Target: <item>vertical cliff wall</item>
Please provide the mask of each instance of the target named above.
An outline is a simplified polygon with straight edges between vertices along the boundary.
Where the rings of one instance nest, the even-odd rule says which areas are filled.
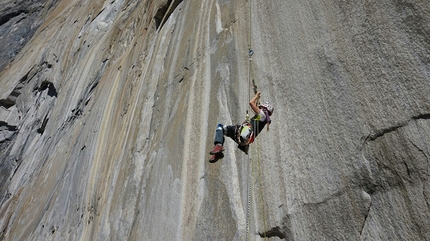
[[[0,218],[0,238],[6,240],[259,240],[265,237],[272,240],[427,240],[430,235],[429,173],[430,109],[430,4],[420,0],[344,1],[293,1],[163,0],[155,1],[119,0],[111,1],[67,0],[27,1],[28,7],[7,1],[0,20],[2,37],[14,50],[0,74]],[[216,123],[233,124],[243,122],[251,94],[250,83],[252,77],[262,92],[262,101],[269,101],[276,107],[269,133],[264,131],[252,145],[249,156],[239,151],[231,139],[225,142],[225,158],[212,165],[208,161]],[[16,38],[4,38],[31,26],[37,30],[29,41],[16,46]],[[34,22],[14,21],[30,12],[13,9],[34,9]],[[252,62],[248,58],[248,49],[253,48]]]

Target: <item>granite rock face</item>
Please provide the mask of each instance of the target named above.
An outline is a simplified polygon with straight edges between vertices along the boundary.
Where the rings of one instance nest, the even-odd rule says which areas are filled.
[[[224,0],[186,1],[177,0],[141,1],[134,0],[92,1],[47,0],[43,1],[4,1],[0,17],[1,45],[0,82],[0,240],[247,240],[366,240],[427,240],[430,235],[430,189],[429,185],[430,123],[430,2],[415,0],[347,1],[234,1]],[[262,92],[262,102],[268,101],[276,106],[270,131],[261,133],[246,156],[229,138],[225,143],[225,158],[212,165],[208,161],[217,123],[238,124],[244,120],[252,92],[251,78]],[[248,55],[250,47],[254,53],[251,60]]]
[[[2,43],[0,46],[0,71],[4,69],[9,62],[14,59],[15,56],[33,35],[43,21],[45,15],[55,4],[56,0],[48,2],[47,0],[3,0],[0,4],[0,42]]]

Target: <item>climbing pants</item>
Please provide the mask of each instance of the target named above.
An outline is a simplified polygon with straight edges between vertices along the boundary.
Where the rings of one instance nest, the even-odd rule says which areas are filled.
[[[224,144],[225,136],[229,137],[238,144],[239,144],[236,138],[237,138],[237,134],[236,134],[241,125],[228,125],[218,124],[217,128],[216,129],[214,141],[214,145],[219,144]],[[238,145],[238,148],[246,154],[248,154],[249,146],[250,145]]]

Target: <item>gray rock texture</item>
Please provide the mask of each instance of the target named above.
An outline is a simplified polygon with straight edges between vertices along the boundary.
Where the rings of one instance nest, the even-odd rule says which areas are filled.
[[[34,34],[36,30],[43,21],[46,14],[55,4],[56,0],[46,1],[48,0],[2,0],[0,3],[0,42],[2,43],[0,46],[0,72],[9,63]]]
[[[430,2],[418,0],[343,1],[285,0],[260,1],[254,0],[157,0],[48,0],[44,1],[3,1],[0,5],[1,60],[0,69],[0,240],[264,240],[430,240],[430,189],[429,185],[430,127]],[[225,158],[211,165],[208,160],[217,123],[238,124],[244,120],[252,90],[252,78],[262,92],[261,102],[270,101],[275,107],[270,131],[261,133],[247,155],[237,149],[234,141],[226,140]],[[252,58],[248,56],[249,48],[255,52]]]

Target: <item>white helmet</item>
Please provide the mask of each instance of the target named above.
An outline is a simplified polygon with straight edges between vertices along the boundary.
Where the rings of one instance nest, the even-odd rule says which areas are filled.
[[[265,104],[259,106],[260,108],[262,107],[266,109],[269,113],[270,117],[272,115],[274,110],[273,106],[268,103],[270,102],[266,102]]]

